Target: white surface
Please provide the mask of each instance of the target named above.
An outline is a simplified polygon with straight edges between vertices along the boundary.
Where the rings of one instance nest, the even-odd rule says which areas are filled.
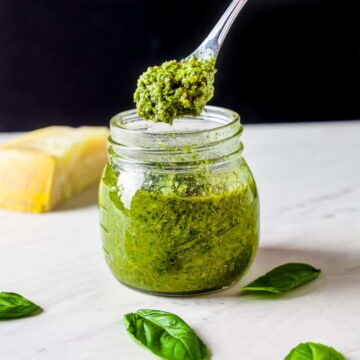
[[[89,190],[51,214],[37,215],[0,211],[0,290],[18,292],[40,304],[46,310],[42,315],[21,320],[0,322],[0,359],[13,360],[98,360],[106,359],[139,360],[154,359],[153,355],[134,343],[126,333],[122,324],[122,315],[142,308],[156,308],[176,313],[192,326],[212,351],[212,360],[282,360],[291,348],[303,341],[315,341],[330,345],[342,352],[351,360],[360,360],[360,121],[343,123],[246,126],[244,135],[245,155],[257,180],[261,202],[261,246],[251,271],[238,285],[226,291],[211,295],[192,298],[164,298],[146,295],[131,290],[121,285],[113,278],[104,261],[99,231],[95,189]],[[308,262],[322,269],[323,273],[320,279],[284,297],[262,299],[251,296],[239,295],[239,287],[277,265],[292,261]],[[0,141],[8,138],[3,134]]]

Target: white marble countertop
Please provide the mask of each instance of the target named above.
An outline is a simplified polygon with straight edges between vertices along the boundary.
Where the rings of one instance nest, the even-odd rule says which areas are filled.
[[[0,211],[0,291],[18,292],[42,306],[46,311],[39,316],[13,321],[0,322],[0,360],[94,360],[107,359],[138,360],[155,359],[152,354],[134,343],[126,333],[122,324],[123,314],[142,308],[154,308],[176,313],[192,326],[211,350],[213,360],[282,360],[292,347],[301,342],[312,341],[331,345],[346,355],[349,360],[360,360],[360,121],[338,123],[246,126],[243,138],[245,146],[244,154],[257,180],[261,203],[261,245],[253,266],[247,275],[239,284],[223,292],[194,298],[164,298],[142,294],[124,287],[115,280],[108,269],[103,258],[96,203],[96,189],[89,189],[54,212],[40,215]],[[277,265],[292,261],[307,262],[321,268],[323,272],[318,280],[283,297],[262,299],[239,294],[239,287]],[[0,143],[10,135],[0,134]]]

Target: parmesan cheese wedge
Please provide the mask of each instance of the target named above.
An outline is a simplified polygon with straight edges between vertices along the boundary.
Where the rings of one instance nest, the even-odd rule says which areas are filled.
[[[86,127],[74,128],[62,126],[54,126],[33,131],[7,143],[0,145],[0,207],[18,211],[41,212],[50,211],[60,203],[92,184],[96,183],[100,177],[107,160],[107,147],[108,129],[104,127]]]

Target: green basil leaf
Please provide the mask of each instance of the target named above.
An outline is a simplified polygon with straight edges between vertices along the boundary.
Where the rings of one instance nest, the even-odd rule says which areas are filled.
[[[247,291],[256,291],[276,293],[280,294],[282,293],[286,293],[317,278],[321,271],[307,264],[297,263],[288,263],[277,267],[244,287],[240,290]]]
[[[308,343],[302,343],[297,346],[288,354],[284,360],[346,360],[344,356],[333,348],[319,343],[306,342]]]
[[[135,313],[129,313],[124,316],[124,323],[127,331],[133,339],[160,357],[169,360],[206,360],[210,358],[208,349],[188,324],[176,315],[166,312],[158,310],[140,310]]]
[[[15,293],[7,292],[0,292],[0,320],[5,320],[26,317],[38,314],[42,312],[42,308],[20,295]]]

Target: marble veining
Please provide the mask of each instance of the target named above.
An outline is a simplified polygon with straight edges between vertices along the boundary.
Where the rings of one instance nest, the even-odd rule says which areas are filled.
[[[165,298],[142,294],[124,287],[113,278],[104,261],[100,236],[96,200],[96,187],[87,190],[52,213],[39,215],[0,211],[0,290],[19,292],[41,305],[46,311],[40,316],[21,320],[0,322],[0,359],[15,360],[91,360],[108,359],[139,360],[154,359],[153,355],[135,344],[127,335],[122,324],[123,314],[142,308],[155,308],[177,313],[193,327],[212,351],[212,360],[282,360],[289,350],[300,342],[313,341],[329,344],[345,354],[349,360],[360,360],[360,121],[349,122],[245,126],[243,141],[245,146],[244,155],[254,173],[259,189],[261,205],[261,245],[253,266],[240,283],[223,292],[192,298]],[[292,261],[308,262],[324,270],[321,277],[316,281],[285,296],[259,298],[253,295],[240,294],[239,287],[277,265]],[[0,143],[14,135],[0,134]]]

